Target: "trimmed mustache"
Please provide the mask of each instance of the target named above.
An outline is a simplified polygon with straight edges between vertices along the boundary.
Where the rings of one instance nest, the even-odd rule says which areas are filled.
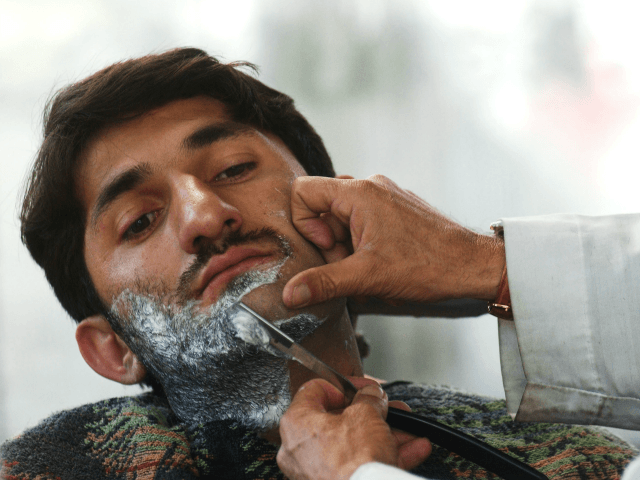
[[[275,245],[284,259],[293,256],[293,251],[287,239],[271,227],[264,227],[243,233],[235,231],[230,234],[221,242],[203,241],[194,261],[180,276],[175,294],[175,300],[178,305],[183,305],[190,300],[190,295],[193,290],[192,285],[196,281],[202,270],[206,267],[213,256],[224,254],[229,248],[263,240],[267,240]]]

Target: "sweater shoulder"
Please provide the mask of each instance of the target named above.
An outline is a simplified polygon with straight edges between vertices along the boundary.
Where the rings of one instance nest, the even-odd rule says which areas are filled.
[[[413,412],[454,428],[487,443],[544,473],[549,478],[582,478],[586,479],[619,478],[624,468],[637,454],[634,448],[604,429],[578,425],[514,422],[508,414],[504,400],[465,393],[449,388],[422,385],[409,382],[395,382],[384,386],[390,400],[401,400],[408,404]],[[437,438],[431,438],[434,445],[432,455],[414,473],[433,479],[470,478],[486,478],[489,474],[482,468],[452,452],[438,446]]]
[[[136,468],[139,475],[145,470],[157,469],[168,450],[179,453],[180,457],[189,457],[189,447],[187,436],[164,399],[148,393],[137,396],[114,398],[82,406],[54,414],[0,447],[0,478],[33,479],[62,478],[66,479],[85,478],[123,478],[127,469]]]

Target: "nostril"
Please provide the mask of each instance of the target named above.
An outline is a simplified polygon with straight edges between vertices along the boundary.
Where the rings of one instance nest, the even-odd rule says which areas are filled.
[[[205,242],[205,237],[203,236],[197,236],[193,241],[193,246],[198,250],[201,245],[201,244]]]
[[[234,223],[235,225],[235,220],[231,218],[227,220],[223,223],[228,227],[233,227]]]

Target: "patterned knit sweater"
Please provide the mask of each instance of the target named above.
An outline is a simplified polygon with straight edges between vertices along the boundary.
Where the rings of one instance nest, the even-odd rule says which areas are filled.
[[[211,424],[190,426],[182,423],[175,417],[165,400],[151,394],[144,394],[139,396],[111,399],[56,414],[2,446],[0,450],[1,467],[0,478],[9,480],[84,479],[278,479],[285,478],[275,462],[277,447],[231,422],[216,422]],[[603,431],[576,426],[548,424],[513,423],[506,412],[504,402],[455,392],[447,389],[422,386],[405,382],[396,382],[385,387],[391,399],[405,400],[414,411],[473,435],[533,466],[552,479],[618,479],[624,467],[637,452],[620,440]],[[498,478],[470,462],[435,445],[432,455],[413,473],[436,479],[475,478]]]

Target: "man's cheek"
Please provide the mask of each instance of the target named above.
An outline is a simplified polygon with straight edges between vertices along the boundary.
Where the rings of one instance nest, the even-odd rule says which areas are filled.
[[[262,218],[272,218],[286,221],[289,225],[291,223],[290,196],[290,188],[287,186],[281,185],[273,187],[267,196],[262,199]]]
[[[287,225],[291,225],[290,219],[289,212],[284,209],[269,209],[266,214],[267,217],[272,219],[280,223],[284,221]]]

